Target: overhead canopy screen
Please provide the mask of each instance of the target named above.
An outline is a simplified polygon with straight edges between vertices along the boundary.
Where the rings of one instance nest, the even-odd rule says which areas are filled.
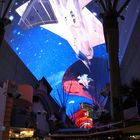
[[[97,19],[96,14],[88,10],[86,6],[92,0],[34,0],[28,1],[26,0],[22,1],[16,0],[11,10],[8,14],[9,19],[13,22],[8,26],[5,34],[5,38],[11,47],[19,57],[29,69],[35,76],[39,80],[44,76],[48,82],[51,86],[53,90],[50,94],[53,98],[58,104],[61,108],[65,108],[67,114],[71,119],[80,108],[80,104],[89,104],[93,106],[97,104],[100,107],[104,107],[106,103],[106,97],[101,97],[100,92],[105,85],[109,78],[108,75],[108,64],[107,62],[108,56],[106,52],[106,46],[104,40],[103,30],[102,23]]]
[[[49,1],[50,0],[35,0],[33,1],[27,2],[23,5],[17,9],[18,13],[22,16],[19,22],[20,25],[27,28],[33,27],[35,25],[47,24],[56,23],[58,22],[51,5]],[[25,8],[26,9],[23,14],[23,9]]]

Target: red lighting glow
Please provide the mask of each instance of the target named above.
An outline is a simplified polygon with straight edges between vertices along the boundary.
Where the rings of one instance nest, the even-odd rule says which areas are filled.
[[[81,109],[79,111],[75,113],[75,123],[78,128],[92,128],[93,126],[93,120],[94,119],[90,118],[89,113],[89,111]]]
[[[71,95],[75,95],[85,97],[91,100],[95,100],[93,98],[89,93],[89,92],[84,89],[82,88],[84,88],[83,85],[79,84],[79,82],[75,80],[68,80],[70,81],[65,81],[63,84],[63,88],[65,92],[69,93]]]

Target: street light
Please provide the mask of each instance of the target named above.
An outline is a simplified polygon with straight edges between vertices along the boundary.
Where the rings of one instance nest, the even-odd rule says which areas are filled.
[[[118,7],[119,6],[118,4],[120,0],[95,0],[95,3],[101,7],[100,12],[101,17],[103,20],[103,27],[106,45],[107,45],[107,49],[109,56],[110,77],[110,82],[111,100],[111,112],[112,120],[114,121],[118,121],[123,119],[122,116],[121,97],[120,89],[121,85],[120,73],[119,62],[118,53],[119,55],[119,33],[118,18],[120,18],[124,20],[124,16],[122,15],[121,15],[123,11],[127,6],[129,4],[130,0],[125,0],[125,1],[122,6]]]

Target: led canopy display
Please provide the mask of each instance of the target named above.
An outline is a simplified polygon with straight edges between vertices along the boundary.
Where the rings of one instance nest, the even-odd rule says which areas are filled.
[[[92,105],[103,106],[106,102],[105,98],[100,97],[99,93],[101,89],[105,84],[108,80],[107,61],[107,55],[104,43],[103,29],[100,21],[96,17],[96,16],[87,9],[86,6],[91,0],[32,0],[30,1],[23,2],[16,1],[8,15],[11,20],[12,20],[12,24],[8,27],[6,33],[5,38],[15,52],[24,63],[35,76],[39,80],[44,76],[47,80],[53,89],[51,95],[54,99],[61,107],[66,109],[67,115],[71,118],[80,108],[80,103],[86,103]]]

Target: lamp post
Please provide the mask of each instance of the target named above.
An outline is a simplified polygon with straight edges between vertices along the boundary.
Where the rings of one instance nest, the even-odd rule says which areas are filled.
[[[120,91],[121,83],[120,75],[119,60],[118,56],[119,52],[119,33],[118,18],[124,19],[124,18],[121,14],[122,12],[126,7],[130,1],[131,0],[125,0],[124,4],[121,7],[117,8],[118,6],[119,0],[96,0],[96,2],[101,8],[101,17],[103,21],[103,28],[104,32],[105,40],[107,46],[107,50],[109,55],[109,59],[110,75],[110,82],[111,100],[111,112],[112,120],[114,121],[118,121],[123,119],[122,113],[121,102],[121,95]],[[120,10],[117,10],[118,9]]]

